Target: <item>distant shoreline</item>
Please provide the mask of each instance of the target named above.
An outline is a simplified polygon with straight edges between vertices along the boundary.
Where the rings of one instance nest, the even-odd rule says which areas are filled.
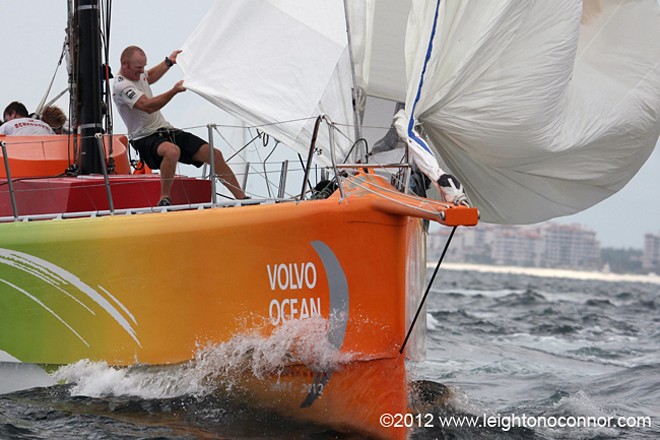
[[[561,278],[566,278],[584,280],[596,280],[612,282],[634,282],[643,283],[660,284],[660,276],[653,274],[646,275],[634,274],[624,274],[597,272],[580,271],[565,269],[539,268],[510,266],[502,266],[462,263],[443,263],[442,268],[449,270],[457,270],[496,273],[501,273],[525,275],[540,277]],[[427,267],[435,267],[436,263],[427,263]]]

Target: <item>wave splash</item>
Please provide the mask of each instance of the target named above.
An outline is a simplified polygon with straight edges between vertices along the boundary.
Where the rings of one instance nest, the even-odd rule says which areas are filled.
[[[335,371],[351,361],[353,355],[339,352],[328,340],[329,321],[319,316],[315,316],[308,319],[287,321],[274,329],[270,335],[264,336],[266,325],[239,335],[224,343],[200,346],[190,361],[182,364],[159,366],[134,365],[122,368],[111,366],[106,362],[81,361],[61,367],[52,374],[55,380],[72,384],[71,395],[94,397],[121,396],[132,396],[148,399],[158,399],[188,396],[204,397],[217,391],[219,386],[230,390],[236,381],[248,374],[259,380],[271,377],[277,382],[287,367],[294,365],[303,365],[313,372]]]

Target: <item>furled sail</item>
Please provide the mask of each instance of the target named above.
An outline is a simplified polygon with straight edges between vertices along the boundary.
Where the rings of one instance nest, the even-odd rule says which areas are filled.
[[[398,121],[404,134],[410,125],[421,123],[440,161],[463,182],[483,221],[503,223],[531,223],[584,210],[621,189],[634,175],[652,152],[660,133],[660,7],[657,0],[557,0],[552,2],[507,0],[489,1],[459,0],[396,2],[389,0],[374,0],[363,10],[349,10],[353,31],[366,33],[351,41],[359,46],[352,51],[363,56],[357,78],[368,94],[406,102]],[[405,89],[395,87],[403,70],[407,79]],[[405,46],[395,46],[396,36],[405,32]],[[382,65],[384,57],[389,59],[389,68],[371,68]],[[409,14],[400,13],[405,4],[411,9]],[[385,20],[388,26],[378,26]]]
[[[339,1],[311,0],[218,0],[184,45],[179,63],[184,73],[185,86],[250,125],[261,126],[262,130],[300,153],[307,154],[316,117],[324,113],[335,123],[340,131],[333,137],[338,146],[337,157],[341,160],[351,147],[353,121],[350,62],[343,4]],[[323,126],[316,144],[324,151],[317,158],[317,163],[330,164],[328,130]]]

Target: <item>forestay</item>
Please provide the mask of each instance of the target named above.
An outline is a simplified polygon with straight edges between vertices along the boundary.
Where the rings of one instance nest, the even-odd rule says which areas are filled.
[[[398,122],[404,134],[410,122],[421,123],[438,157],[463,182],[483,221],[505,223],[530,223],[583,210],[620,190],[651,154],[660,133],[660,7],[656,0],[589,0],[518,1],[510,0],[484,1],[477,0],[413,1],[375,0],[348,9],[353,31],[362,35],[352,38],[354,53],[362,55],[357,81],[372,95],[406,102]],[[402,75],[407,78],[405,87],[400,87]],[[410,14],[401,11],[410,7]]]
[[[337,157],[342,159],[352,145],[353,129],[347,125],[353,125],[350,59],[346,32],[344,8],[341,1],[311,0],[218,0],[182,48],[179,63],[183,71],[186,87],[250,125],[258,125],[264,131],[302,154],[307,154],[316,117],[324,113],[336,124],[341,132],[334,135],[338,146]],[[317,163],[330,165],[328,130],[324,124],[321,128],[317,144],[323,152],[317,158]]]

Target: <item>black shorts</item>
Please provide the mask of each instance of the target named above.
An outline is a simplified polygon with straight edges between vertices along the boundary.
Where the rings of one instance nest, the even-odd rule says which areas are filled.
[[[181,151],[179,162],[193,165],[199,168],[203,165],[203,162],[193,160],[193,157],[203,145],[207,143],[206,141],[193,134],[177,129],[171,129],[163,128],[150,135],[133,141],[133,144],[140,154],[140,159],[153,169],[159,169],[162,161],[162,156],[158,155],[157,150],[159,145],[164,142],[171,142],[178,146]]]

